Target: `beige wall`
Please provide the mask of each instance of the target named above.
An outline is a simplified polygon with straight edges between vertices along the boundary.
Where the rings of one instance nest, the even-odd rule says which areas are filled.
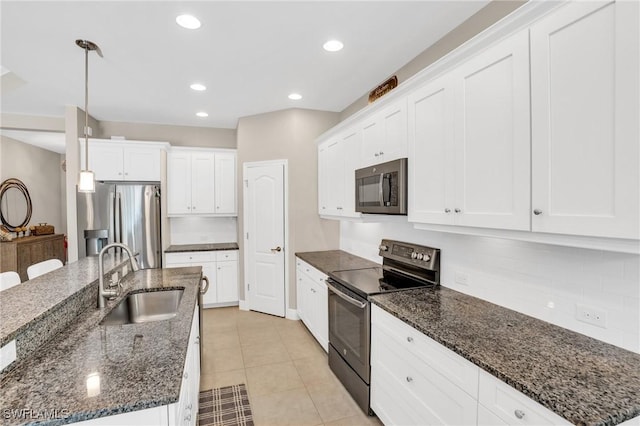
[[[15,129],[41,131],[61,132],[65,131],[65,121],[64,117],[57,117],[39,116],[16,114],[2,113],[0,116],[0,127],[8,129]]]
[[[294,252],[337,249],[339,244],[339,222],[320,219],[317,212],[317,149],[314,141],[316,137],[337,123],[339,117],[336,113],[297,109],[291,109],[242,118],[238,122],[238,186],[239,216],[238,221],[239,235],[244,235],[243,220],[242,214],[243,210],[242,174],[243,164],[249,162],[284,159],[288,160],[289,208],[289,237],[286,248],[290,284],[288,308],[296,307]],[[240,299],[244,301],[243,255],[243,239],[240,237]]]
[[[127,139],[149,141],[159,141],[168,142],[175,146],[183,146],[217,148],[236,148],[236,130],[219,128],[182,126],[158,124],[136,123],[105,121],[101,121],[99,135],[96,137],[109,139],[112,136],[123,136]]]
[[[433,63],[512,12],[527,2],[527,0],[494,0],[431,46],[394,73],[397,77],[399,85],[420,71]],[[368,92],[341,112],[340,119],[342,121],[368,105]]]
[[[2,136],[0,143],[0,182],[10,178],[20,179],[27,187],[32,203],[32,216],[29,225],[34,225],[45,222],[54,225],[56,233],[65,233],[66,227],[66,220],[63,215],[63,199],[61,195],[61,164],[62,156],[57,153],[39,148],[7,137]],[[16,226],[15,222],[10,222]]]

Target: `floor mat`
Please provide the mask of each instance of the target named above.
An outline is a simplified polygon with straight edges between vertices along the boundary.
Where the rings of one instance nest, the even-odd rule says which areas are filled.
[[[208,390],[201,391],[199,395],[199,425],[226,426],[253,426],[254,424],[246,388],[244,384],[240,384]]]

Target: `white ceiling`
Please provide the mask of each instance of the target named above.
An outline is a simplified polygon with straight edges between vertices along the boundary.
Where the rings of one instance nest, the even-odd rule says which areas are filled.
[[[42,1],[3,1],[1,5],[1,65],[23,80],[24,84],[2,87],[2,112],[63,117],[65,105],[84,106],[84,52],[73,43],[78,38],[90,39],[102,48],[104,59],[90,52],[90,78],[89,111],[99,120],[157,123],[230,128],[235,128],[239,117],[294,107],[333,111],[340,111],[383,81],[429,46],[488,3],[484,0],[470,1],[200,1],[193,2],[163,1]],[[187,31],[175,24],[175,17],[183,13],[193,14],[201,20],[202,28]],[[327,53],[320,46],[331,37],[342,40],[346,47],[338,53]],[[208,86],[207,92],[193,92],[188,85],[197,81]],[[300,92],[304,98],[299,101],[291,101],[286,96],[292,92]],[[210,117],[202,119],[195,116],[196,111],[207,111]]]

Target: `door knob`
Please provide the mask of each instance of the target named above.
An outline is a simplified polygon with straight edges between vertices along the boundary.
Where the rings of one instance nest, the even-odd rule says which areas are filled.
[[[272,253],[273,252],[281,252],[282,250],[282,249],[279,245],[278,247],[270,249]]]

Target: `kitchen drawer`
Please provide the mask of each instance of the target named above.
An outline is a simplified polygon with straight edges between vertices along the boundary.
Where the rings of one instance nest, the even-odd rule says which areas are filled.
[[[389,382],[387,376],[383,374],[375,374],[377,370],[372,370],[371,401],[371,408],[384,425],[425,425],[425,420],[414,407],[410,405],[410,401],[404,398],[402,394],[396,391],[396,387],[393,382]]]
[[[166,260],[167,264],[195,264],[203,262],[211,262],[216,260],[214,252],[210,252],[194,252],[172,253],[166,253]]]
[[[474,398],[478,396],[478,367],[397,318],[377,306],[372,306],[371,322],[390,337],[399,347],[410,352],[427,364],[437,366],[439,372]]]
[[[376,387],[385,383],[392,386],[392,394],[401,396],[415,412],[424,424],[476,424],[477,408],[477,400],[452,382],[447,375],[441,371],[438,364],[427,362],[418,354],[408,350],[397,343],[392,334],[388,334],[377,326],[372,332],[372,386]],[[399,419],[393,419],[393,424],[397,423]]]
[[[315,282],[320,282],[325,285],[325,280],[328,278],[327,275],[305,262],[297,257],[296,264],[297,270],[307,275]]]
[[[569,422],[533,400],[495,377],[484,371],[480,371],[479,392],[479,402],[493,414],[501,419],[507,424],[516,425],[566,425],[570,424]]]
[[[226,250],[222,251],[217,251],[215,252],[215,256],[217,261],[237,261],[238,259],[238,250]]]

